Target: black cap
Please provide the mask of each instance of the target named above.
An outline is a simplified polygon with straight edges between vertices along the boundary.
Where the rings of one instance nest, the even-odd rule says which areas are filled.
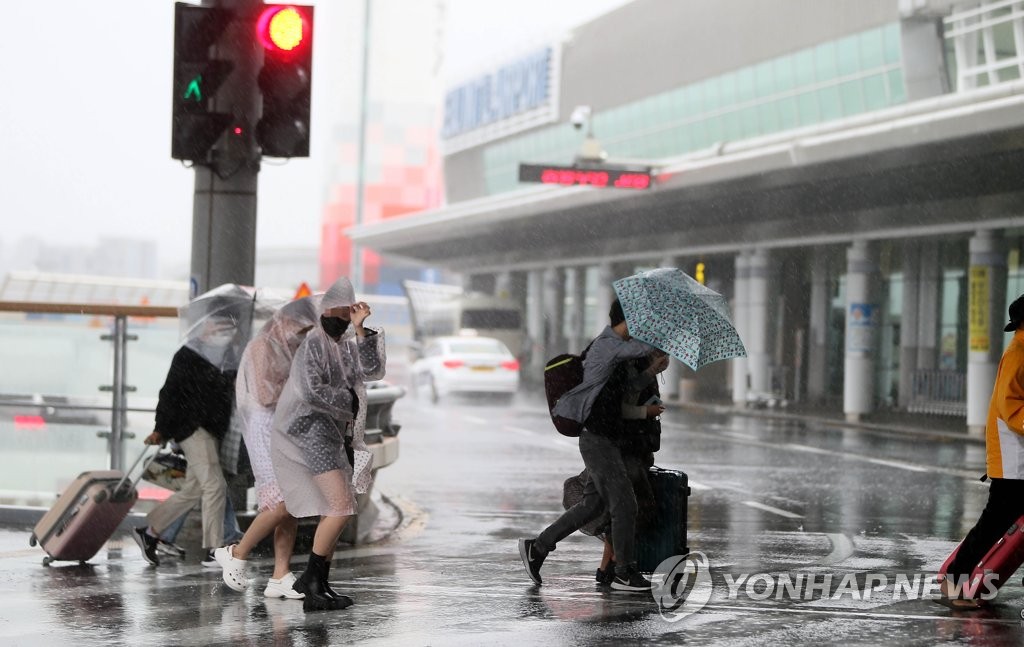
[[[1004,327],[1004,331],[1008,332],[1012,332],[1018,329],[1024,320],[1024,295],[1022,295],[1012,302],[1008,309],[1010,322]]]
[[[609,313],[610,325],[614,327],[625,320],[624,313],[620,302],[617,298],[611,306]]]

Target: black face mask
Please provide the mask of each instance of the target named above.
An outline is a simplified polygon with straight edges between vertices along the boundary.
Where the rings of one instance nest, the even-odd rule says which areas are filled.
[[[350,323],[350,321],[337,317],[330,317],[321,315],[320,320],[322,326],[327,334],[333,338],[338,338],[346,331]]]

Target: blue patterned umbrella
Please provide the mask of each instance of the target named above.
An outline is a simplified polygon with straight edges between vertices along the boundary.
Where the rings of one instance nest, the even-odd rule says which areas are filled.
[[[745,348],[731,320],[727,301],[723,296],[701,284],[677,268],[657,268],[617,280],[613,285],[622,307],[630,334],[637,339],[662,350],[696,370],[714,361],[746,356]]]

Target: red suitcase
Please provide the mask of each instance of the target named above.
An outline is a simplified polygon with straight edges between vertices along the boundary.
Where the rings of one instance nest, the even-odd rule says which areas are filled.
[[[131,480],[127,477],[147,454],[147,446],[126,473],[116,470],[87,471],[82,473],[66,488],[52,508],[37,522],[29,541],[33,547],[38,543],[47,553],[42,565],[47,566],[55,560],[84,562],[94,556],[109,539],[132,508],[138,497],[136,488],[137,480]]]
[[[990,578],[989,583],[997,590],[1007,582],[1024,561],[1024,515],[1013,524],[975,566],[965,587],[964,597],[978,597],[990,591],[984,582],[985,574],[997,575],[997,579]],[[960,549],[959,544],[945,561],[939,570],[939,580],[942,580],[948,568]],[[973,595],[966,594],[971,591]]]

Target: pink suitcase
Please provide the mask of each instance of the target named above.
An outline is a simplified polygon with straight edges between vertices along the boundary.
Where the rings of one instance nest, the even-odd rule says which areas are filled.
[[[38,543],[47,553],[42,565],[47,566],[54,561],[61,560],[84,562],[93,557],[108,540],[126,517],[138,498],[136,487],[137,480],[130,480],[128,476],[147,453],[148,446],[126,473],[116,470],[100,470],[83,472],[66,488],[52,508],[37,522],[29,541],[33,547]]]
[[[975,566],[971,573],[966,587],[968,591],[975,591],[975,597],[987,591],[984,581],[984,576],[990,573],[999,577],[990,583],[997,589],[1002,587],[1009,580],[1024,561],[1024,515],[1013,524]],[[949,566],[959,551],[959,544],[945,561],[939,570],[940,582]]]

